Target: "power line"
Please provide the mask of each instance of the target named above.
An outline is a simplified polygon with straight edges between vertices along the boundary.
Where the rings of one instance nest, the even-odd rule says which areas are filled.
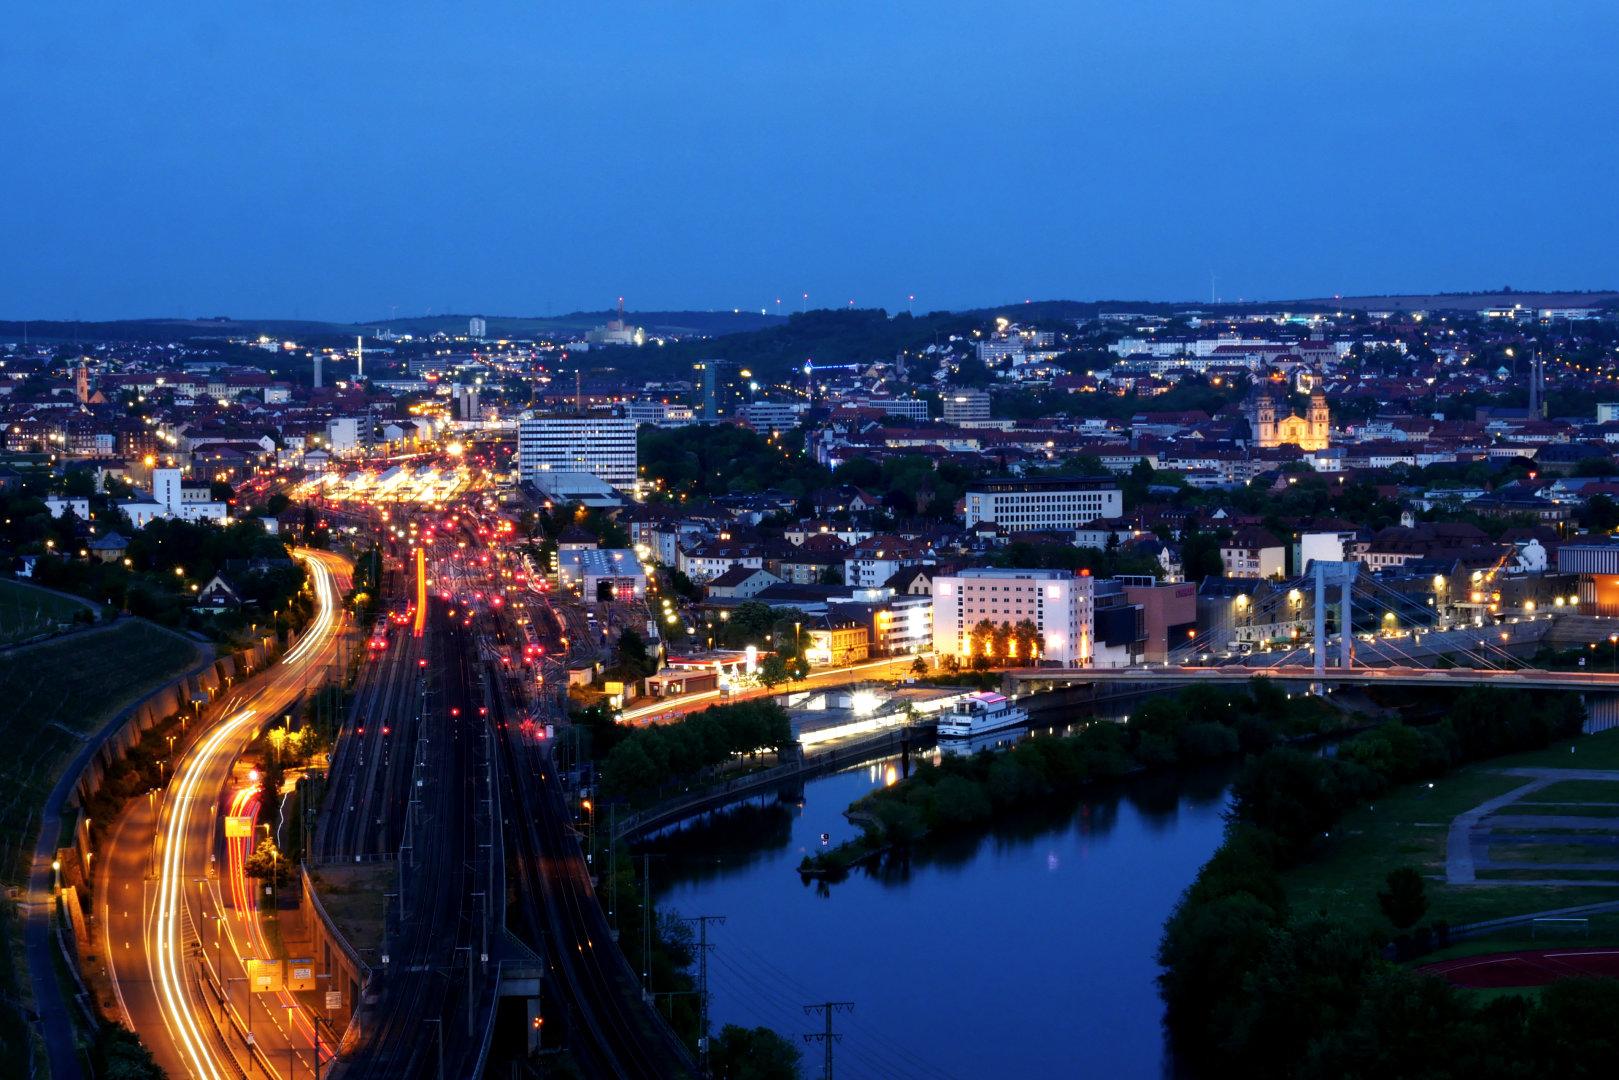
[[[737,977],[739,984],[732,987],[740,1004],[753,1017],[775,1030],[791,1030],[798,1022],[800,1006],[763,976],[738,967],[717,950],[714,959],[717,965]],[[887,1080],[907,1080],[914,1077],[931,1077],[945,1075],[925,1064],[918,1070],[886,1056],[886,1048],[863,1048],[858,1038],[844,1045],[844,1053],[873,1074]],[[850,1071],[846,1063],[845,1074]]]
[[[949,1077],[953,1074],[919,1056],[891,1037],[857,1019],[851,1014],[848,1022],[851,1027],[875,1043],[881,1044],[882,1052],[906,1059],[914,1069],[923,1075]],[[750,962],[764,969],[788,988],[805,997],[813,997],[817,995],[754,949],[737,941],[729,941],[726,946],[730,951],[739,953]],[[888,1068],[893,1069],[893,1064],[889,1063]]]
[[[702,1070],[707,1073],[709,1046],[709,1017],[708,960],[709,952],[715,947],[708,943],[708,926],[710,922],[722,925],[726,922],[726,916],[705,915],[692,917],[683,917],[680,921],[687,923],[697,923],[699,928],[699,942],[698,946],[700,1025],[699,1054]]]
[[[824,1055],[823,1080],[833,1080],[834,1072],[834,1046],[843,1036],[833,1030],[833,1017],[836,1012],[853,1012],[854,1002],[827,1001],[819,1004],[811,1004],[801,1006],[807,1016],[819,1012],[824,1016],[824,1028],[823,1032],[807,1033],[802,1036],[806,1042],[821,1042],[824,1047]]]

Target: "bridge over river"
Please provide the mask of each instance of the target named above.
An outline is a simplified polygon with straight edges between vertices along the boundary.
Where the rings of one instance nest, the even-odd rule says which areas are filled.
[[[1085,684],[1137,684],[1145,688],[1198,683],[1242,682],[1256,676],[1307,684],[1407,685],[1432,688],[1461,685],[1495,685],[1519,688],[1588,691],[1596,690],[1619,691],[1619,674],[1606,671],[1549,671],[1529,668],[1497,669],[1396,667],[1330,667],[1321,673],[1309,664],[1267,665],[1227,664],[1216,666],[1175,666],[1119,668],[1015,669],[1004,672],[1003,683],[1008,692],[1018,694]]]

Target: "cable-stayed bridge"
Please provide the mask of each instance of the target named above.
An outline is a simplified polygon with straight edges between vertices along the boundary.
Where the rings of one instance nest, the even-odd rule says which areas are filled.
[[[1088,683],[1164,685],[1241,680],[1258,675],[1304,684],[1374,684],[1436,687],[1485,684],[1532,688],[1619,691],[1619,619],[1580,615],[1576,604],[1546,612],[1526,613],[1499,620],[1480,613],[1460,617],[1432,602],[1394,588],[1355,563],[1313,562],[1303,575],[1233,599],[1247,626],[1285,628],[1285,633],[1264,642],[1235,641],[1230,625],[1208,629],[1172,646],[1168,661],[1122,667],[1017,668],[1004,673],[1007,689],[1017,692]],[[1584,663],[1575,670],[1548,671],[1533,667],[1532,658],[1543,648],[1585,650]]]

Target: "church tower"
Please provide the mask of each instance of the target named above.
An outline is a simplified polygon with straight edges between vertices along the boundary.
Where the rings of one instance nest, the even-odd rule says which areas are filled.
[[[86,361],[81,358],[75,377],[75,394],[77,401],[81,404],[87,404],[90,398],[89,387],[89,379]]]
[[[1319,385],[1310,394],[1308,412],[1309,436],[1310,445],[1305,449],[1316,450],[1326,449],[1330,443],[1330,412],[1324,392]]]
[[[1276,405],[1269,392],[1263,392],[1259,397],[1255,414],[1254,435],[1256,444],[1261,447],[1271,447],[1276,445]]]

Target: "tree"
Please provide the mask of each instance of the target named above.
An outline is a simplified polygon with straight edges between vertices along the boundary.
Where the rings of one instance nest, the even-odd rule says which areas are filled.
[[[987,618],[981,620],[973,626],[970,637],[973,655],[975,659],[982,657],[986,659],[993,655],[993,642],[995,631],[995,624]]]
[[[621,631],[617,645],[619,664],[626,674],[630,674],[634,677],[642,677],[656,673],[657,668],[657,660],[649,651],[645,638],[633,628],[626,628]]]
[[[776,685],[788,681],[789,673],[787,661],[780,655],[774,652],[766,655],[760,663],[759,670],[759,680],[768,689],[773,689]]]
[[[795,1045],[769,1028],[757,1027],[749,1029],[727,1023],[713,1041],[710,1050],[710,1068],[716,1080],[798,1080],[801,1052]]]
[[[991,635],[991,656],[998,661],[1004,661],[1010,656],[1013,637],[1011,625],[1005,621],[994,626]]]
[[[1386,888],[1378,893],[1379,906],[1387,919],[1396,929],[1405,930],[1416,924],[1427,911],[1428,905],[1423,878],[1418,870],[1412,867],[1401,867],[1389,872],[1386,878]]]
[[[910,671],[916,675],[925,675],[928,669],[926,661],[921,656],[917,656],[913,661],[910,667]]]
[[[1016,655],[1019,659],[1036,660],[1040,652],[1041,636],[1038,628],[1032,620],[1025,618],[1012,627],[1012,640],[1015,645]]]

